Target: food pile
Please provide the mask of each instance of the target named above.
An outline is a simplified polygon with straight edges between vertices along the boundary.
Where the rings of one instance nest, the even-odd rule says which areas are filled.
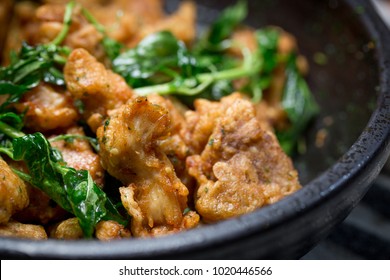
[[[303,77],[308,70],[306,59],[299,54],[295,37],[278,27],[252,28],[243,24],[247,14],[247,4],[242,0],[222,11],[217,19],[201,33],[196,30],[196,4],[190,1],[182,1],[175,13],[165,14],[162,0],[83,0],[77,1],[47,0],[42,4],[19,2],[14,4],[14,15],[6,42],[0,74],[0,236],[40,239],[52,238],[63,239],[96,238],[102,240],[123,238],[160,236],[235,217],[276,202],[301,188],[297,172],[290,157],[299,139],[318,108]]]

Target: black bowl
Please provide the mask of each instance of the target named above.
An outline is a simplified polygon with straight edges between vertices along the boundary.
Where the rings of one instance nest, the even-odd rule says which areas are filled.
[[[364,195],[389,156],[390,122],[390,34],[367,0],[294,1],[286,0],[265,0],[261,1],[250,1],[248,24],[257,27],[270,24],[280,26],[296,36],[302,53],[308,57],[311,68],[308,81],[321,107],[321,114],[307,134],[307,153],[294,159],[304,185],[303,189],[277,203],[240,217],[173,235],[147,239],[133,239],[103,242],[93,240],[71,241],[48,240],[44,241],[34,241],[5,238],[0,238],[0,254],[7,258],[37,258],[146,259],[168,258],[205,259],[273,258],[284,259],[299,258],[330,232],[334,226],[343,220]],[[216,1],[198,0],[199,23],[209,23],[221,9],[234,1]],[[317,130],[328,131],[322,147],[315,144]],[[167,6],[168,11],[176,5],[178,1],[168,1]],[[317,61],[319,55],[327,60]]]

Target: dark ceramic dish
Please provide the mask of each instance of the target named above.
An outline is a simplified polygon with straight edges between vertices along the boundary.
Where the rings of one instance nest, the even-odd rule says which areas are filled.
[[[329,233],[334,226],[345,218],[366,192],[370,184],[378,174],[390,152],[389,142],[390,136],[390,34],[367,0],[292,1],[288,0],[264,0],[260,1],[249,1],[250,6],[248,24],[258,27],[268,24],[281,26],[296,36],[302,53],[309,59],[310,65],[309,83],[321,107],[321,115],[313,125],[307,136],[307,153],[295,160],[305,187],[282,201],[241,217],[177,234],[153,239],[132,239],[109,242],[89,241],[31,241],[0,238],[0,254],[5,258],[116,258],[153,258],[200,258],[204,259],[217,258],[279,258],[299,258]],[[200,10],[198,22],[209,23],[221,9],[234,1],[203,1],[197,1]],[[315,135],[319,129],[326,129],[328,135],[321,149],[315,145]],[[168,1],[167,10],[173,9],[178,2]],[[318,61],[318,54],[327,60]]]

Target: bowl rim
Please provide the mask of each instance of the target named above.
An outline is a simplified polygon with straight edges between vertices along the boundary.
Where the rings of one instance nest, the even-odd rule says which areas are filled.
[[[161,256],[205,248],[228,242],[273,228],[297,217],[304,211],[317,207],[324,198],[330,199],[342,190],[343,186],[358,175],[360,171],[368,166],[372,161],[380,156],[381,160],[378,164],[371,181],[378,175],[390,153],[390,31],[385,25],[369,1],[361,0],[344,0],[351,10],[358,5],[364,8],[364,13],[359,15],[359,21],[376,44],[379,72],[379,82],[380,86],[376,109],[371,116],[364,130],[348,151],[333,165],[307,184],[300,190],[278,202],[264,207],[246,215],[171,235],[163,236],[156,238],[115,240],[108,242],[104,242],[97,240],[27,240],[12,238],[0,238],[0,254],[20,255],[22,257],[47,258],[86,258],[90,259],[99,258],[143,258],[153,256]],[[313,196],[313,192],[320,195]]]

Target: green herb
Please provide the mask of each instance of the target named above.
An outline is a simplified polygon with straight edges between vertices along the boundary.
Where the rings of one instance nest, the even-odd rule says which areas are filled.
[[[35,133],[14,139],[12,143],[13,149],[12,154],[12,158],[17,161],[23,160],[26,164],[29,170],[29,174],[14,170],[22,179],[45,192],[50,198],[67,211],[74,214],[78,219],[81,227],[84,233],[85,237],[91,237],[98,222],[102,220],[114,220],[122,224],[127,222],[123,219],[104,192],[94,183],[88,171],[84,170],[76,170],[63,164],[62,158],[55,149],[53,149],[47,139],[40,133]]]
[[[11,138],[15,138],[20,137],[24,135],[21,131],[23,127],[23,120],[21,115],[16,114],[12,112],[7,112],[0,114],[0,131],[4,134]]]
[[[18,102],[25,92],[35,87],[42,81],[60,86],[65,86],[63,75],[60,69],[66,62],[65,56],[71,51],[66,47],[59,46],[67,35],[71,22],[71,15],[75,4],[73,0],[67,4],[64,19],[64,26],[60,33],[53,41],[46,45],[30,46],[24,43],[19,53],[13,56],[9,66],[0,68],[0,95],[8,95],[7,99],[0,107],[0,152],[17,161],[24,161],[29,169],[29,174],[14,170],[20,177],[43,191],[54,201],[64,209],[77,217],[80,225],[86,237],[91,237],[98,222],[104,219],[114,220],[122,224],[126,224],[126,222],[106,195],[93,181],[88,171],[84,170],[76,170],[65,165],[60,152],[52,147],[46,138],[40,133],[25,135],[21,130],[23,126],[23,116],[8,111],[8,106],[13,103]],[[96,139],[77,135],[62,135],[53,140],[69,140],[78,138],[87,139],[97,150]]]
[[[187,209],[186,207],[183,211],[183,215],[189,214],[188,213],[192,210],[191,209],[187,207]]]
[[[235,5],[226,9],[216,21],[211,25],[209,30],[195,46],[192,51],[187,49],[184,43],[176,39],[170,32],[164,31],[149,35],[134,48],[126,51],[114,59],[112,63],[114,71],[124,77],[128,84],[135,89],[135,94],[144,95],[155,93],[162,95],[175,95],[183,102],[191,106],[195,98],[206,98],[212,100],[218,100],[234,91],[233,81],[242,78],[248,78],[247,84],[240,90],[251,95],[255,104],[261,100],[263,90],[269,86],[272,78],[272,72],[279,62],[280,58],[277,53],[279,33],[275,28],[267,28],[256,31],[256,36],[259,46],[259,50],[253,53],[242,47],[243,59],[227,55],[225,51],[232,43],[227,44],[234,29],[243,21],[247,13],[247,4],[242,0]]]
[[[136,93],[140,95],[147,95],[151,93],[183,95],[180,99],[186,103],[192,103],[194,96],[217,100],[233,91],[232,80],[250,75],[259,71],[259,64],[248,55],[244,63],[240,59],[226,56],[221,54],[227,47],[222,47],[233,31],[247,15],[247,2],[241,1],[234,6],[227,8],[213,24],[207,33],[193,51],[188,50],[184,43],[177,39],[169,31],[162,31],[148,36],[139,43],[135,48],[127,50],[118,55],[108,55],[112,60],[113,70],[125,78],[126,82],[132,87],[136,89]],[[89,21],[103,34],[104,38],[107,37],[105,29],[86,11],[84,13]],[[217,49],[220,54],[215,56]],[[106,43],[102,42],[103,48]]]
[[[107,34],[105,27],[99,23],[96,19],[87,9],[83,8],[82,7],[82,12],[83,14],[90,23],[103,35],[102,44],[103,47],[107,56],[110,60],[114,60],[117,56],[118,57],[121,51],[124,47],[122,44],[115,40],[109,37]]]
[[[37,133],[26,135],[20,130],[23,124],[20,116],[10,112],[0,114],[0,152],[17,161],[24,161],[28,168],[29,174],[14,170],[19,177],[45,192],[49,197],[64,209],[77,217],[84,233],[85,237],[91,237],[94,231],[96,224],[101,220],[114,220],[122,224],[126,224],[125,220],[118,212],[113,204],[103,191],[94,183],[88,171],[84,170],[76,170],[66,165],[63,160],[61,152],[56,149],[52,148],[49,142],[41,133]],[[96,139],[79,135],[59,135],[51,141],[78,139],[87,139],[97,150]]]
[[[278,64],[279,60],[278,51],[278,45],[280,34],[278,30],[272,27],[268,27],[261,29],[257,30],[255,34],[256,38],[259,48],[260,55],[264,61],[263,65],[262,74],[270,74],[275,69]]]
[[[278,131],[277,134],[280,144],[286,153],[291,155],[295,149],[297,142],[310,121],[318,112],[319,108],[311,93],[307,83],[299,72],[296,65],[296,55],[291,55],[286,67],[286,81],[283,93],[282,105],[287,114],[291,124],[287,130],[283,131]]]
[[[256,58],[263,63],[259,73],[255,73],[250,76],[250,81],[246,88],[242,89],[242,91],[246,92],[250,95],[252,95],[252,100],[255,104],[261,101],[264,90],[270,86],[272,80],[273,72],[279,63],[280,58],[278,54],[278,43],[280,34],[278,30],[271,27],[266,27],[268,28],[259,29],[255,32],[255,36],[257,41],[258,46],[258,50],[256,52]]]
[[[259,72],[263,62],[255,58],[257,57],[251,53],[247,49],[243,49],[244,57],[242,64],[235,68],[220,70],[222,71],[201,73],[189,78],[178,77],[170,82],[153,85],[151,86],[136,88],[135,93],[139,95],[147,95],[153,93],[157,93],[161,95],[167,95],[172,94],[192,96],[200,94],[202,92],[211,85],[223,80],[230,81],[244,77],[251,76]]]
[[[72,1],[67,4],[64,19],[64,27],[55,39],[46,45],[30,46],[26,43],[23,43],[20,52],[12,57],[10,66],[0,68],[0,95],[8,95],[7,99],[0,107],[0,113],[5,111],[8,106],[13,103],[18,102],[25,92],[35,87],[42,81],[61,86],[65,85],[63,74],[58,68],[64,65],[66,60],[63,56],[69,54],[69,48],[59,46],[66,36],[68,32],[71,21],[71,16],[75,3]]]
[[[162,31],[149,35],[144,39],[134,48],[126,51],[114,59],[112,63],[114,71],[124,77],[127,83],[134,88],[144,86],[157,84],[171,80],[178,76],[183,77],[191,77],[195,72],[196,61],[189,53],[184,43],[178,40],[169,31]]]
[[[200,54],[220,52],[224,51],[231,46],[230,40],[227,40],[233,32],[246,17],[247,15],[247,3],[244,1],[240,1],[234,5],[225,9],[215,21],[211,25],[206,33],[201,38],[198,43],[195,47],[195,53]]]

